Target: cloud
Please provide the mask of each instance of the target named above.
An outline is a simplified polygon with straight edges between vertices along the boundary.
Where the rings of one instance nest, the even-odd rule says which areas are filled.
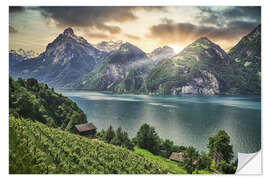
[[[225,26],[232,21],[246,21],[253,22],[259,24],[261,23],[261,8],[258,6],[251,6],[253,7],[246,6],[226,7],[219,7],[221,8],[211,7],[198,7],[200,11],[199,15],[197,16],[197,20],[198,18],[200,24],[207,24],[217,26]]]
[[[58,26],[65,27],[69,26],[74,27],[85,27],[89,28],[89,27],[93,28],[97,30],[104,31],[108,32],[112,34],[116,34],[121,32],[121,28],[117,26],[109,25],[107,23],[115,22],[122,23],[132,21],[136,21],[137,17],[133,11],[137,9],[142,9],[146,11],[151,11],[156,10],[161,11],[165,11],[165,7],[156,6],[148,7],[138,7],[128,6],[124,7],[110,6],[104,6],[102,7],[98,6],[92,7],[41,7],[37,8],[41,13],[44,17],[48,18],[53,19]]]
[[[187,45],[192,42],[201,37],[207,37],[214,41],[228,41],[224,44],[231,44],[231,43],[239,40],[239,38],[248,33],[255,27],[259,24],[250,22],[236,21],[232,21],[228,26],[220,28],[211,26],[196,25],[189,23],[176,23],[171,21],[167,21],[169,22],[156,25],[150,27],[150,34],[147,34],[148,37],[154,39],[158,39],[161,43],[166,44],[173,44],[177,43],[180,44]],[[228,47],[224,47],[227,49]]]
[[[136,40],[140,40],[140,37],[129,34],[125,33],[127,34],[123,34],[130,39]]]
[[[14,27],[10,26],[9,27],[9,33],[13,33],[13,34],[18,32]]]
[[[10,6],[9,8],[9,12],[12,13],[16,13],[25,11],[25,7],[19,6]]]
[[[212,40],[216,42],[222,42],[223,44],[227,44],[226,47],[230,44],[231,46],[238,41],[242,37],[249,32],[254,28],[261,23],[260,12],[260,7],[197,7],[200,11],[192,23],[190,22],[176,22],[171,19],[165,18],[161,19],[160,24],[153,25],[149,29],[150,33],[146,34],[147,38],[157,39],[164,44],[176,43],[184,45],[187,45],[193,41],[201,37],[207,37]]]
[[[87,38],[100,39],[104,40],[105,39],[109,39],[109,36],[107,34],[101,33],[88,32],[86,33],[85,34]]]

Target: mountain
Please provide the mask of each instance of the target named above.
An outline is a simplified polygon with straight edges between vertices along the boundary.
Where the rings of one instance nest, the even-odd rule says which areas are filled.
[[[103,41],[93,46],[96,48],[101,51],[108,52],[109,54],[109,52],[118,50],[123,43],[124,45],[124,42],[120,40],[121,41],[115,41],[109,40],[111,41]]]
[[[143,85],[146,74],[150,71],[153,66],[153,62],[149,59],[143,51],[137,47],[127,42],[127,43],[122,44],[118,50],[111,53],[106,58],[105,62],[98,68],[91,72],[80,80],[80,82],[73,85],[73,88],[93,90],[99,90],[103,91],[107,90],[114,91],[119,93],[124,92],[134,92],[139,90]]]
[[[163,59],[167,58],[171,58],[174,54],[175,56],[175,54],[172,48],[167,46],[163,46],[153,50],[149,55],[148,53],[148,57],[153,60],[155,64],[156,64]]]
[[[9,68],[10,68],[17,64],[18,63],[24,61],[22,60],[26,60],[25,59],[22,55],[18,54],[15,50],[11,50],[9,53]]]
[[[20,50],[10,50],[9,53],[9,65],[10,69],[15,65],[18,63],[23,61],[24,60],[30,59],[38,56],[38,53],[35,52],[31,50],[29,51],[25,51],[22,49],[18,49]]]
[[[232,64],[232,59],[217,45],[212,42],[206,38],[200,38],[188,46],[182,51],[178,54],[171,58],[165,59],[159,62],[152,70],[149,74],[146,79],[146,88],[149,93],[162,94],[218,94],[223,93],[229,90],[232,85],[233,81],[231,80],[235,73],[233,69],[230,65]]]
[[[228,53],[228,54],[235,62],[236,63],[241,74],[241,79],[239,79],[239,83],[237,83],[241,86],[237,86],[236,91],[241,94],[260,94],[261,92],[261,25],[259,25],[253,30],[248,34],[241,39]]]
[[[88,73],[94,69],[97,65],[101,64],[103,59],[108,53],[102,52],[95,48],[90,44],[82,37],[76,36],[71,28],[67,28],[52,42],[47,45],[46,50],[37,57],[29,59],[26,61],[22,61],[17,64],[12,68],[10,72],[12,76],[17,77],[22,77],[24,78],[33,77],[54,87],[61,87],[67,84],[75,81],[82,77],[84,74]]]
[[[22,49],[17,49],[19,50],[11,50],[10,53],[15,53],[23,57],[25,60],[28,59],[37,57],[39,54],[31,50],[27,51],[26,51]]]

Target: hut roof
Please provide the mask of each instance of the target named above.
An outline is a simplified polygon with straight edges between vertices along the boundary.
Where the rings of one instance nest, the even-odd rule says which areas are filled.
[[[183,153],[181,152],[177,153],[179,152],[172,152],[172,153],[169,158],[170,159],[175,161],[182,162],[183,160]]]
[[[83,132],[98,129],[91,123],[84,123],[86,124],[81,124],[75,125],[75,127],[79,132]]]

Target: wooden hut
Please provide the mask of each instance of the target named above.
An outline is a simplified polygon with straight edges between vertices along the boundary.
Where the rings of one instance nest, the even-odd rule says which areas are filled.
[[[171,160],[178,162],[183,162],[184,158],[183,160],[183,153],[181,152],[172,152],[172,153],[169,158]]]
[[[91,123],[84,123],[86,124],[81,124],[75,125],[75,132],[80,135],[83,136],[90,138],[95,138],[96,130],[97,128]]]

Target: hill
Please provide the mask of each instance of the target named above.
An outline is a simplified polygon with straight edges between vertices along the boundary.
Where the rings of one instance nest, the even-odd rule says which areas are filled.
[[[72,101],[66,97],[65,97],[60,94],[56,93],[45,84],[38,83],[38,81],[32,78],[25,80],[19,78],[16,82],[11,76],[9,79],[9,111],[10,115],[17,117],[29,118],[33,120],[41,122],[51,127],[56,127],[67,130],[71,130],[74,124],[87,122],[86,116],[82,110]]]
[[[9,120],[9,131],[10,135],[9,146],[9,165],[11,174],[25,173],[40,174],[123,174],[167,174],[170,170],[165,166],[153,159],[118,146],[107,144],[100,141],[95,141],[87,138],[72,134],[68,132],[57,129],[51,128],[39,122],[34,122],[26,119],[14,118],[12,115]]]

